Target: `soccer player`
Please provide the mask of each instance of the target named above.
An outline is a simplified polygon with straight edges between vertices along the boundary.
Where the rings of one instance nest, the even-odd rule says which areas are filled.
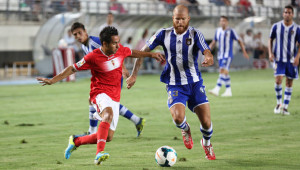
[[[245,49],[245,47],[242,41],[238,36],[235,30],[229,27],[228,24],[228,18],[225,16],[221,16],[220,19],[219,24],[220,22],[220,27],[216,29],[215,35],[213,40],[210,44],[209,46],[212,50],[215,46],[216,42],[218,42],[219,48],[218,53],[219,73],[219,77],[217,81],[217,83],[214,89],[208,91],[212,94],[218,96],[221,88],[223,84],[224,84],[226,88],[225,92],[220,96],[225,97],[231,97],[232,95],[231,86],[231,82],[229,74],[229,70],[231,62],[233,58],[233,42],[234,40],[238,41],[239,44],[243,52],[244,57],[248,59],[249,57]]]
[[[108,26],[103,29],[100,33],[101,47],[88,54],[81,60],[73,65],[68,67],[62,72],[51,79],[38,77],[37,80],[44,85],[50,85],[55,83],[80,70],[91,70],[92,75],[91,82],[90,100],[98,113],[93,115],[98,119],[103,119],[99,125],[97,133],[79,137],[70,136],[69,140],[69,144],[65,152],[65,158],[68,159],[74,150],[81,145],[88,144],[97,144],[97,150],[95,160],[95,164],[99,165],[103,161],[109,158],[109,153],[104,152],[105,144],[112,140],[114,132],[117,126],[119,116],[121,84],[122,70],[122,66],[123,62],[126,57],[149,57],[154,58],[159,61],[164,61],[164,56],[159,53],[144,52],[130,49],[128,47],[124,47],[120,44],[120,39],[116,28]]]
[[[192,149],[193,145],[191,130],[186,118],[185,111],[186,103],[188,103],[188,108],[196,114],[201,124],[200,129],[203,135],[203,139],[200,141],[208,160],[215,160],[215,156],[212,145],[210,141],[213,131],[213,126],[211,121],[210,106],[205,92],[205,88],[201,74],[198,68],[197,58],[200,50],[204,56],[204,61],[202,62],[202,66],[206,67],[213,64],[213,56],[208,46],[205,41],[203,34],[199,30],[189,26],[190,17],[188,8],[183,5],[177,5],[173,11],[173,27],[160,29],[151,38],[144,47],[144,51],[148,51],[152,50],[159,45],[163,47],[166,58],[166,64],[161,76],[160,80],[167,85],[168,98],[167,103],[175,125],[182,131],[183,141],[187,149]],[[126,80],[128,85],[127,88],[131,88],[135,83],[138,71],[143,60],[138,59],[135,63],[134,69],[130,77]]]
[[[82,44],[82,48],[85,54],[86,55],[96,49],[100,48],[101,44],[99,37],[92,36],[88,36],[85,27],[82,23],[76,22],[71,26],[71,31],[74,36],[76,40]],[[120,108],[119,113],[123,116],[129,120],[130,120],[135,124],[137,131],[137,137],[139,137],[143,129],[145,123],[145,119],[139,117],[134,114],[124,106],[120,104]],[[89,112],[90,126],[88,131],[90,134],[95,133],[97,132],[97,128],[98,120],[94,118],[93,119],[93,115],[96,111],[94,107],[92,105],[90,101],[89,100],[90,105],[89,108]],[[123,66],[123,71],[127,72],[129,74],[124,65]]]
[[[276,95],[277,99],[277,106],[273,109],[275,114],[291,115],[288,111],[288,106],[291,99],[292,91],[293,79],[298,79],[298,72],[297,67],[299,63],[300,53],[300,48],[297,49],[297,43],[300,44],[300,30],[298,25],[293,22],[294,11],[292,6],[285,6],[283,13],[283,20],[278,22],[274,24],[271,29],[268,49],[269,53],[269,60],[274,63],[275,88]],[[286,86],[284,94],[284,102],[282,107],[282,85],[283,76],[286,76]],[[273,47],[273,40],[276,39],[275,43],[275,47]]]

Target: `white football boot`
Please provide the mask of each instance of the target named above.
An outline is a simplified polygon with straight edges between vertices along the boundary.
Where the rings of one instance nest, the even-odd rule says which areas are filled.
[[[225,97],[232,97],[232,94],[231,89],[226,89],[225,92],[220,96]]]
[[[209,93],[215,95],[215,96],[219,96],[219,93],[220,87],[216,86],[214,89],[210,90],[209,89]]]
[[[282,114],[285,116],[290,115],[290,114],[287,109],[283,109]]]
[[[278,104],[274,109],[274,114],[280,114],[281,112],[282,105],[280,104]]]

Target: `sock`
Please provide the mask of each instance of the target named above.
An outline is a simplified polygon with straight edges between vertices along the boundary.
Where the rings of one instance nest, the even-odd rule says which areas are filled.
[[[285,88],[284,99],[284,103],[283,108],[287,110],[289,103],[291,99],[292,91],[292,87],[287,87]]]
[[[185,131],[188,131],[189,129],[189,127],[186,121],[186,117],[185,117],[182,123],[178,124],[176,124],[176,123],[173,119],[173,121],[176,126],[177,127]]]
[[[120,104],[120,108],[119,113],[121,115],[129,120],[130,120],[136,125],[139,123],[140,119],[140,117],[139,117],[134,114],[124,106]]]
[[[277,101],[277,105],[281,104],[282,102],[282,87],[280,83],[279,85],[275,83],[275,89]]]
[[[97,142],[97,134],[95,133],[93,134],[88,135],[75,138],[74,142],[76,147],[81,146],[79,145],[92,144],[96,144]]]
[[[106,122],[101,122],[99,125],[99,127],[97,133],[97,151],[96,155],[97,154],[102,151],[104,151],[105,146],[107,137],[108,136],[109,126],[110,128],[110,123]]]
[[[97,126],[98,120],[93,118],[93,114],[97,111],[95,109],[91,104],[89,107],[89,115],[90,123],[89,130],[87,130],[91,133],[90,134],[96,133],[97,131]]]
[[[230,89],[231,91],[231,83],[230,76],[228,75],[224,75],[224,83],[227,91],[227,88],[229,90]]]
[[[211,121],[211,125],[209,129],[205,129],[201,126],[203,125],[200,125],[200,131],[202,132],[203,136],[203,145],[205,146],[209,146],[210,144],[210,139],[212,135],[213,131],[213,126]]]
[[[220,90],[219,89],[223,86],[221,85],[224,84],[224,74],[219,74],[219,77],[217,81],[216,89]]]

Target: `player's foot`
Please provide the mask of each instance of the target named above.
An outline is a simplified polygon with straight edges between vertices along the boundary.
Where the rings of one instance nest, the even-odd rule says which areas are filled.
[[[203,143],[203,138],[201,141],[201,144],[205,152],[206,156],[205,158],[209,160],[215,160],[216,159],[215,154],[213,150],[212,144],[211,144],[208,146],[204,146]]]
[[[219,96],[219,90],[215,87],[214,89],[210,90],[209,89],[209,93],[215,95],[215,96]]]
[[[220,96],[225,97],[232,97],[232,93],[231,90],[227,90],[226,88],[225,92]]]
[[[183,130],[181,130],[183,138],[183,141],[187,149],[192,149],[193,145],[193,142],[190,129],[189,125],[187,124],[189,128],[189,130],[187,132]]]
[[[143,128],[145,124],[146,120],[144,118],[140,118],[140,120],[136,126],[137,132],[137,136],[138,138],[141,134],[143,130]]]
[[[290,115],[290,114],[287,109],[283,109],[282,114],[285,115]]]
[[[109,158],[109,154],[104,152],[104,151],[100,152],[96,155],[94,162],[96,165],[102,164],[101,163]]]
[[[75,135],[71,135],[69,138],[69,142],[68,146],[65,151],[65,158],[68,159],[70,158],[71,154],[74,150],[76,150],[77,147],[75,146],[74,139],[76,138]]]
[[[281,104],[278,104],[274,109],[274,114],[280,114],[281,112],[281,106],[282,108]]]

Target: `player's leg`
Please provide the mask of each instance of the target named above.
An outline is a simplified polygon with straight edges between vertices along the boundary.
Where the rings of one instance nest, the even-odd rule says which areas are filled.
[[[191,149],[193,146],[193,142],[189,125],[186,120],[185,113],[185,105],[188,98],[184,93],[185,89],[188,85],[177,86],[169,85],[167,86],[168,96],[168,106],[173,119],[173,121],[176,126],[176,127],[180,128],[182,133],[183,139],[183,141],[187,149]]]
[[[285,70],[286,64],[284,63],[279,62],[275,62],[274,64],[274,68],[275,84],[275,91],[277,102],[277,104],[274,109],[274,114],[279,114],[281,113],[282,103],[282,84],[283,76],[285,76]]]
[[[200,130],[202,132],[203,138],[201,141],[201,144],[205,152],[206,156],[206,158],[210,160],[214,160],[215,159],[215,155],[213,151],[212,144],[210,143],[210,139],[212,135],[213,131],[213,127],[212,127],[210,110],[209,103],[205,91],[205,86],[203,86],[202,81],[200,81],[193,84],[192,89],[191,96],[188,101],[188,105],[189,109],[197,115],[200,122],[201,123]]]
[[[274,109],[274,114],[279,114],[281,113],[282,103],[282,84],[283,76],[279,75],[280,76],[276,76],[275,79],[275,91],[277,104],[275,108]]]
[[[292,63],[288,63],[286,69],[286,86],[284,96],[283,111],[283,115],[290,115],[290,113],[288,111],[288,106],[291,99],[292,93],[293,79],[297,79],[298,77],[298,71],[297,67],[293,66]]]
[[[223,59],[223,64],[221,70],[221,74],[225,75],[224,76],[224,79],[223,80],[226,88],[225,92],[220,96],[225,97],[230,97],[232,96],[231,85],[231,80],[229,74],[229,70],[231,62],[231,58],[226,58],[228,59]]]
[[[89,116],[90,124],[88,132],[90,134],[96,133],[97,132],[97,128],[98,120],[93,117],[93,115],[96,111],[96,110],[91,103],[90,99],[89,102]]]
[[[120,115],[131,121],[135,124],[137,131],[137,137],[139,137],[142,131],[145,124],[145,121],[147,121],[143,118],[139,117],[133,113],[123,105],[120,104],[120,109],[119,111]]]
[[[225,76],[221,71],[222,63],[222,59],[220,59],[218,60],[219,64],[219,78],[218,78],[216,86],[211,90],[209,90],[209,93],[214,94],[212,95],[218,96],[219,94],[219,92],[221,88],[224,83]]]

